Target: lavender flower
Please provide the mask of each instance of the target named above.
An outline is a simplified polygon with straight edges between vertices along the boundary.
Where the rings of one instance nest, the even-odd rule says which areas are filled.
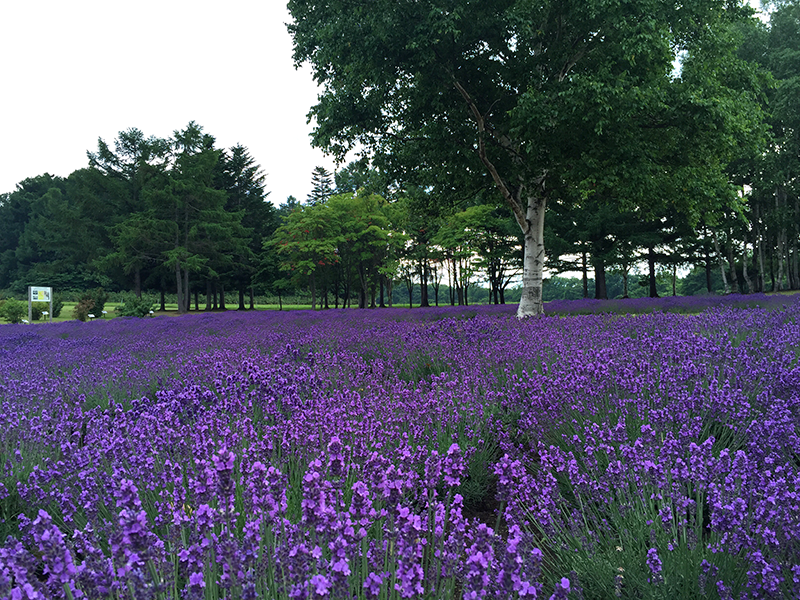
[[[555,587],[554,593],[551,595],[549,600],[567,600],[570,592],[570,581],[568,578],[564,577]]]
[[[445,481],[448,486],[453,487],[457,486],[461,483],[461,479],[466,471],[466,465],[458,445],[454,443],[449,448],[445,457],[443,467]]]
[[[395,588],[403,598],[414,598],[424,593],[423,581],[424,573],[421,564],[423,553],[423,541],[422,537],[423,525],[420,516],[415,514],[407,507],[400,507],[397,512],[397,525],[398,529],[397,544],[397,563]]]
[[[471,600],[485,597],[488,591],[490,580],[490,575],[494,566],[494,554],[492,545],[493,531],[484,524],[479,524],[475,536],[474,543],[467,549],[466,566],[466,579],[464,587],[464,598]]]
[[[434,490],[438,487],[442,474],[442,463],[440,455],[436,450],[432,450],[430,456],[425,460],[424,480],[426,487],[430,490]]]
[[[310,581],[310,586],[313,592],[314,597],[326,597],[331,590],[332,586],[328,578],[323,575],[313,575]]]
[[[371,571],[364,582],[363,586],[369,598],[377,598],[380,594],[384,579],[386,573],[377,574]]]
[[[586,302],[548,306],[548,311],[596,310],[610,306],[659,311],[629,319],[607,314],[517,323],[510,307],[470,307],[470,318],[456,308],[362,312],[207,314],[176,322],[156,319],[134,324],[113,320],[97,332],[66,322],[41,331],[0,326],[0,423],[4,506],[32,509],[33,519],[5,513],[3,526],[20,536],[0,543],[0,597],[60,597],[67,587],[92,599],[127,594],[143,598],[169,595],[165,585],[177,582],[181,598],[274,596],[298,598],[396,595],[446,597],[453,589],[472,598],[545,597],[537,539],[544,535],[570,583],[553,594],[580,597],[579,581],[569,570],[603,570],[609,577],[607,594],[638,594],[634,575],[617,570],[622,563],[577,565],[575,557],[596,561],[624,535],[651,540],[645,568],[660,595],[675,594],[657,549],[670,550],[670,564],[690,554],[693,565],[713,552],[715,565],[699,566],[695,592],[732,597],[795,597],[800,586],[792,542],[800,531],[800,488],[799,375],[795,345],[800,336],[800,302],[780,301],[769,309],[722,307],[749,297],[719,299],[645,300],[613,304]],[[492,483],[475,491],[495,474],[504,535],[490,535],[470,514],[456,488],[476,503],[491,500]],[[670,307],[720,303],[718,308],[692,315],[668,315]],[[53,358],[44,365],[24,358],[43,351]],[[52,520],[34,517],[45,506]],[[759,295],[758,304],[776,301]]]
[[[233,493],[234,484],[232,475],[235,462],[235,454],[223,447],[213,457],[213,461],[217,482],[217,491],[218,497],[229,502]]]
[[[498,500],[508,502],[513,496],[515,485],[524,475],[523,467],[519,460],[512,460],[506,453],[494,468],[494,473],[498,476],[497,491],[497,496]]]
[[[62,588],[64,584],[68,584],[75,594],[74,581],[77,574],[77,570],[70,552],[66,546],[64,535],[53,523],[49,514],[45,511],[40,509],[37,518],[32,522],[34,539],[45,564],[45,572],[49,577],[49,582],[57,588]]]
[[[658,555],[657,549],[655,548],[648,549],[646,563],[649,568],[651,573],[650,582],[656,584],[663,582],[663,576],[661,575],[662,569],[662,562]]]
[[[333,436],[327,447],[328,455],[328,467],[329,471],[334,478],[342,477],[345,472],[345,461],[341,441],[338,436]]]
[[[333,491],[333,487],[330,482],[324,479],[321,472],[322,464],[319,460],[313,460],[303,479],[303,497],[301,503],[303,523],[319,532],[331,531],[336,518]]]

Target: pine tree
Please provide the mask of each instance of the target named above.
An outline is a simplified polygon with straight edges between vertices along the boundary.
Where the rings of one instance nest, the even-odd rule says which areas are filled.
[[[316,166],[312,175],[312,182],[313,188],[307,199],[307,204],[314,206],[325,202],[333,193],[332,174],[321,166]]]

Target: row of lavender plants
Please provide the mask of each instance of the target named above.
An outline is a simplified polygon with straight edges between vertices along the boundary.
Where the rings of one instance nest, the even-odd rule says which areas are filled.
[[[800,524],[798,419],[800,407],[800,302],[762,297],[757,308],[712,307],[697,314],[551,316],[519,322],[506,307],[328,312],[244,313],[0,327],[0,598],[668,598],[783,598],[800,596]]]

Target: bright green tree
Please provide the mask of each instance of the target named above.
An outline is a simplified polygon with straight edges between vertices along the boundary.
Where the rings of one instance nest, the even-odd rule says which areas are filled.
[[[483,204],[469,207],[451,216],[446,228],[456,232],[460,231],[473,255],[471,259],[477,269],[485,273],[490,285],[490,300],[497,304],[505,304],[505,290],[513,277],[520,274],[521,258],[520,254],[521,244],[513,225],[506,212],[502,212],[495,206]]]
[[[312,298],[312,309],[316,310],[318,282],[324,277],[326,268],[330,268],[337,261],[335,241],[330,234],[330,219],[326,216],[327,208],[324,204],[297,207],[285,217],[283,223],[274,233],[272,239],[265,243],[265,248],[274,250],[279,257],[281,270],[288,272],[298,283],[307,284]]]
[[[359,308],[375,305],[375,293],[380,283],[381,268],[392,253],[392,246],[398,242],[398,236],[391,233],[389,220],[384,209],[386,202],[381,196],[364,191],[360,193],[339,194],[330,198],[328,204],[337,223],[337,246],[340,259],[349,262],[358,282],[359,300]]]
[[[337,303],[340,288],[346,306],[353,294],[357,294],[359,308],[374,306],[381,275],[385,275],[387,263],[391,261],[398,246],[404,237],[392,231],[385,200],[377,195],[363,192],[334,195],[323,203],[298,207],[284,217],[283,223],[276,231],[267,248],[275,251],[279,257],[282,269],[293,274],[298,281],[308,285],[312,296],[312,305],[315,309],[319,290],[324,295],[333,290]]]

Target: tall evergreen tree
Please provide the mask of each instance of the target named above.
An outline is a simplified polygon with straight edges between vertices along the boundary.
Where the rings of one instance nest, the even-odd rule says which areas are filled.
[[[148,208],[142,195],[146,186],[155,187],[154,179],[163,183],[171,158],[169,141],[151,136],[147,139],[140,129],[131,128],[119,133],[113,144],[114,150],[100,137],[97,152],[87,152],[90,168],[96,175],[95,194],[108,200],[116,213],[110,223],[108,232],[113,248],[99,262],[102,268],[111,273],[118,268],[126,277],[132,277],[133,289],[137,296],[141,295],[143,279],[147,277],[147,269],[157,267],[160,254],[163,250],[163,244],[158,244],[163,235],[152,213]],[[122,285],[131,286],[129,280]]]
[[[194,273],[204,277],[219,277],[234,260],[234,256],[248,254],[247,233],[241,224],[244,211],[232,213],[225,210],[227,195],[225,191],[216,188],[214,184],[220,152],[214,148],[214,138],[202,132],[202,127],[191,121],[186,128],[175,132],[172,142],[173,166],[157,180],[153,180],[144,190],[150,216],[158,225],[156,229],[162,236],[158,243],[163,249],[161,253],[163,263],[173,274],[176,287],[179,313],[189,311],[191,286],[190,274]]]
[[[240,310],[245,309],[245,293],[249,290],[250,308],[254,308],[253,279],[261,265],[258,257],[263,250],[263,244],[273,233],[279,224],[279,218],[276,210],[267,199],[268,193],[265,189],[265,173],[243,145],[236,145],[227,152],[222,152],[219,163],[218,186],[227,193],[226,211],[230,213],[241,213],[247,239],[246,252],[236,255],[231,266],[231,275],[230,279],[238,291],[238,306]]]
[[[120,132],[114,142],[113,152],[103,138],[98,138],[98,148],[96,152],[87,152],[90,168],[95,169],[110,179],[123,182],[125,193],[123,197],[124,204],[119,211],[126,214],[141,209],[141,192],[150,177],[167,166],[170,150],[168,141],[154,136],[146,138],[142,131],[136,128],[131,128]]]
[[[281,204],[278,208],[279,217],[283,218],[290,213],[301,206],[301,204],[295,196],[291,195],[287,197],[285,202]]]
[[[331,173],[321,166],[317,166],[313,171],[312,176],[312,190],[307,199],[307,204],[312,205],[316,205],[325,202],[334,192]]]
[[[97,268],[97,261],[108,249],[105,226],[108,215],[103,205],[95,202],[96,198],[86,187],[91,174],[84,170],[78,170],[67,179],[45,175],[27,179],[20,183],[15,191],[5,197],[0,208],[0,226],[4,234],[0,246],[0,282],[21,293],[29,285],[48,285],[63,289],[85,289],[107,282]]]

